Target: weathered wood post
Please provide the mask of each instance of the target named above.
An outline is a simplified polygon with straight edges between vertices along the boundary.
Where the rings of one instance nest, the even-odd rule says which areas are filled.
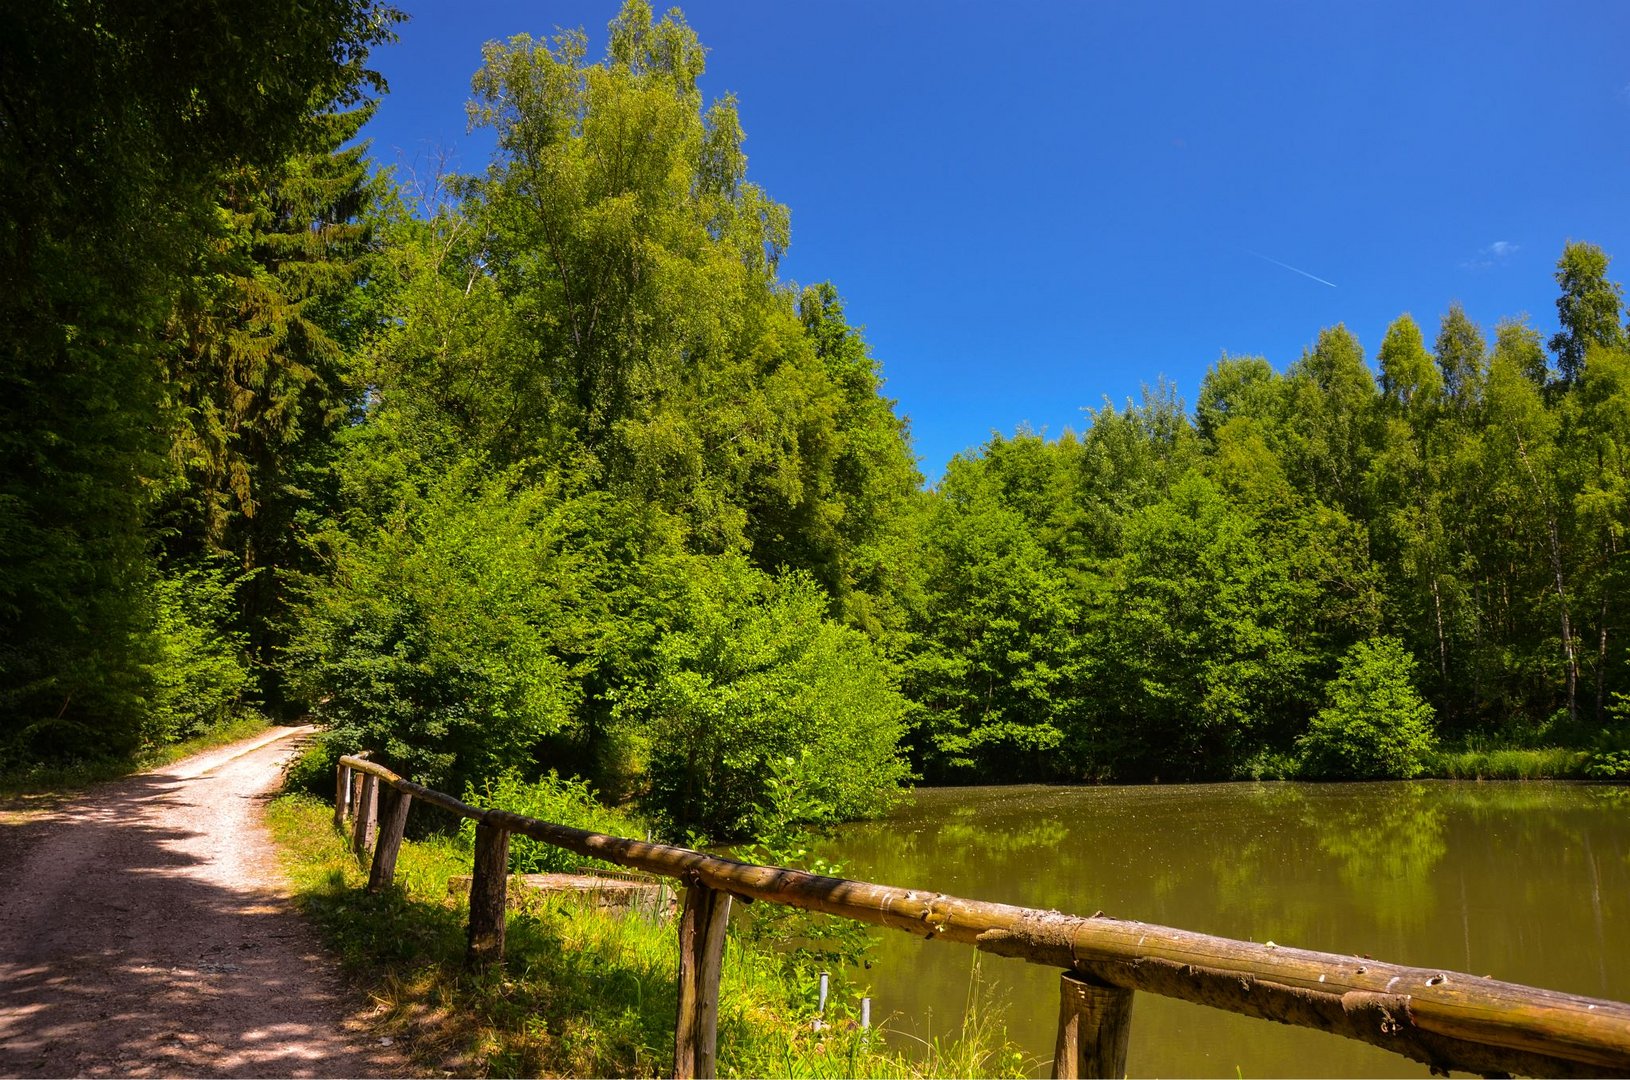
[[[337,765],[336,792],[334,811],[334,827],[338,830],[343,830],[349,807],[351,776],[351,767],[342,763]]]
[[[505,911],[507,898],[509,833],[482,820],[477,824],[469,903],[470,910],[466,962],[470,967],[484,967],[504,960]]]
[[[1059,1080],[1088,1080],[1092,1078],[1120,1078],[1125,1076],[1133,991],[1105,984],[1067,970],[1061,976],[1061,1009],[1052,1075]]]
[[[679,931],[678,1008],[676,1031],[674,1077],[678,1080],[712,1080],[716,1074],[717,1015],[722,955],[732,902],[731,894],[714,890],[692,878],[685,893]]]
[[[354,853],[360,857],[366,852],[374,837],[378,798],[378,778],[370,773],[364,773],[358,795],[356,815],[353,828],[352,845]]]
[[[394,870],[402,842],[412,797],[387,784],[382,793],[377,836],[368,890],[377,893],[391,885],[394,879]]]

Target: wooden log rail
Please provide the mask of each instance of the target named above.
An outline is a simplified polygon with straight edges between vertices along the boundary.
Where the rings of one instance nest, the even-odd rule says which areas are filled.
[[[676,1077],[713,1076],[720,954],[732,899],[778,903],[962,944],[1064,971],[1055,1077],[1123,1076],[1133,991],[1143,991],[1364,1041],[1443,1071],[1540,1076],[1630,1075],[1630,1004],[1587,998],[1446,970],[1409,967],[1369,959],[1237,940],[1098,915],[1086,917],[750,864],[682,848],[578,830],[495,809],[478,808],[405,779],[360,756],[341,757],[336,790],[353,805],[335,814],[356,817],[353,836],[367,836],[371,804],[363,792],[349,793],[349,777],[366,777],[395,792],[375,850],[394,860],[410,797],[478,822],[476,865],[471,888],[470,961],[479,964],[502,960],[508,835],[515,833],[623,867],[677,879],[687,887],[681,920],[680,1013],[676,1027]],[[371,889],[389,884],[390,870],[380,875],[377,856]]]

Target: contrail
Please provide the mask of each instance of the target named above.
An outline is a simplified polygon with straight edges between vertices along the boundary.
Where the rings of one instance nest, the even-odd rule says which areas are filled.
[[[1249,249],[1243,249],[1249,254],[1332,288],[1339,288],[1336,284],[1306,271],[1260,253]]]

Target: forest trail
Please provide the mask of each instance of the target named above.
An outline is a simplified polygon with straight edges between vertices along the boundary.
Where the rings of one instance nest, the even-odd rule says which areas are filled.
[[[282,764],[294,754],[310,728],[277,728],[261,736],[92,789],[45,814],[0,827],[0,1064],[0,1076],[384,1076],[405,1074],[408,1064],[364,1035],[364,1024],[313,932],[294,911],[263,818],[264,804],[280,786]]]

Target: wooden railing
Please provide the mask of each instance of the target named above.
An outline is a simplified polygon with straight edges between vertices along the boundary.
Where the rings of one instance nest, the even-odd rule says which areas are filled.
[[[681,881],[686,886],[679,928],[680,958],[674,1075],[681,1078],[714,1076],[720,961],[732,902],[760,900],[840,916],[1062,969],[1061,1010],[1053,1073],[1057,1077],[1124,1076],[1133,992],[1143,991],[1365,1041],[1442,1071],[1541,1076],[1630,1075],[1630,1006],[1459,973],[1218,937],[1098,915],[1085,917],[749,864],[688,849],[588,832],[493,809],[481,809],[407,780],[361,756],[345,756],[338,765],[335,823],[350,821],[353,847],[360,856],[373,849],[369,888],[376,891],[390,885],[411,798],[477,822],[469,907],[468,956],[473,965],[503,961],[509,835],[516,833],[595,859]]]

